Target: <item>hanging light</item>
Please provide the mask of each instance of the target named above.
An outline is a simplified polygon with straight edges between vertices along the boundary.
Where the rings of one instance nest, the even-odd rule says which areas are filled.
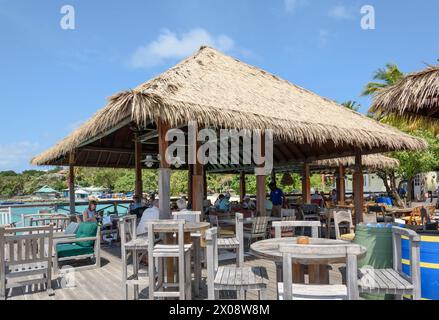
[[[142,160],[148,168],[152,168],[153,167],[155,162],[157,162],[157,160],[154,160],[153,156],[151,155],[147,155],[145,159],[143,160]]]
[[[176,169],[177,167],[177,169],[181,167],[184,163],[180,157],[174,157],[171,159],[171,163]]]

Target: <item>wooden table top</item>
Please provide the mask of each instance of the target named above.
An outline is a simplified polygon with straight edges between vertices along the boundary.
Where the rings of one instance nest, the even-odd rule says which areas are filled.
[[[276,262],[282,262],[282,255],[278,247],[282,244],[297,244],[297,238],[276,238],[274,239],[269,239],[256,242],[251,245],[251,252],[255,255],[260,258],[272,260]],[[337,256],[331,256],[322,251],[322,254],[312,255],[304,255],[297,258],[297,262],[301,264],[325,264],[344,263],[346,259],[342,259]],[[328,246],[340,244],[348,244],[348,242],[340,240],[336,240],[320,238],[310,238],[310,244],[319,245],[328,245]],[[363,257],[367,252],[366,248],[362,247],[362,252],[359,257]]]
[[[186,222],[184,225],[184,232],[193,232],[202,231],[209,228],[211,226],[209,222],[201,222],[197,223],[191,222]],[[171,225],[164,224],[162,225],[158,225],[154,226],[154,231],[159,232],[166,233],[177,232],[179,228],[174,225],[170,224]]]
[[[236,224],[236,220],[234,219],[220,219],[219,222],[220,223],[235,225]],[[256,217],[252,218],[244,218],[243,220],[243,224],[249,224],[253,223],[256,219]],[[271,217],[267,217],[268,222],[278,221],[282,221],[282,219],[278,217],[273,217],[269,216]]]

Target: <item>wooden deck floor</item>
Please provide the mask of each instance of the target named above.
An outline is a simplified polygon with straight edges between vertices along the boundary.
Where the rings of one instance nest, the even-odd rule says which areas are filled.
[[[55,295],[50,297],[40,288],[32,288],[28,287],[16,288],[9,292],[8,299],[17,300],[124,300],[124,287],[122,283],[122,265],[120,257],[120,247],[116,246],[102,248],[102,267],[98,269],[78,271],[74,273],[74,287],[67,287],[61,282],[60,278],[52,280],[52,285],[55,291]],[[268,274],[270,281],[267,296],[269,300],[276,300],[276,276],[275,263],[270,261],[248,257],[246,259],[246,265],[251,266],[263,266],[267,268]],[[332,284],[341,283],[341,275],[338,270],[338,266],[332,266],[330,273],[330,280]],[[207,299],[207,291],[204,279],[207,270],[203,269],[203,278],[202,289],[200,293],[200,297],[194,297],[194,299]],[[250,292],[247,296],[247,300],[254,300],[258,298],[256,293]],[[141,298],[146,298],[147,288],[143,288]],[[224,293],[219,296],[226,299],[234,296]],[[233,260],[225,263],[234,264]]]

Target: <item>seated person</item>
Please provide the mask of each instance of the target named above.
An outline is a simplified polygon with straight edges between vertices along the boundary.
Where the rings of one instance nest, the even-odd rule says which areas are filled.
[[[219,202],[218,206],[218,210],[225,212],[229,212],[231,208],[231,205],[230,200],[231,196],[230,193],[226,193],[224,196],[224,198]]]
[[[159,220],[160,218],[159,204],[158,200],[154,200],[154,201],[151,207],[145,210],[142,215],[141,219],[137,227],[137,235],[142,235],[147,234],[148,230],[148,221],[155,220]]]
[[[177,200],[177,205],[178,211],[188,211],[187,208],[187,204],[185,199],[183,198],[179,198],[181,199]]]
[[[317,189],[314,194],[311,197],[311,203],[314,204],[321,206],[322,206],[324,202],[324,198],[322,196]]]
[[[255,204],[251,199],[249,196],[245,196],[243,200],[242,207],[243,209],[250,210],[254,210],[256,209],[256,205]]]
[[[224,194],[220,194],[216,200],[214,204],[215,208],[218,209],[219,209],[219,206],[221,202],[224,198],[225,197]]]
[[[98,218],[98,214],[96,210],[97,206],[97,202],[95,200],[91,200],[87,208],[83,213],[83,217],[82,221],[85,222],[97,222]]]
[[[131,212],[137,209],[142,207],[142,202],[139,196],[138,195],[134,195],[133,197],[133,201],[130,205],[129,207],[129,211]]]

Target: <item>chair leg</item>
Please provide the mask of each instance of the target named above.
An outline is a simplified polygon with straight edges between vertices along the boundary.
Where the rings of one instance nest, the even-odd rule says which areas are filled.
[[[189,253],[184,255],[184,261],[180,261],[180,258],[179,261],[179,283],[180,299],[183,300],[191,300],[191,289],[192,291],[191,284],[192,277],[191,274],[191,254],[192,253],[188,252]]]
[[[150,252],[150,254],[148,257],[148,266],[149,286],[149,300],[154,300],[155,284],[155,277],[154,262],[154,258],[152,254]]]
[[[138,260],[138,254],[135,250],[132,256],[133,262],[133,272],[136,279],[138,279],[138,271],[139,267]],[[138,285],[134,285],[134,300],[138,300],[139,292],[139,287]]]
[[[195,285],[194,292],[195,296],[199,296],[199,292],[201,280],[201,272],[202,274],[201,267],[201,261],[200,256],[201,252],[200,247],[200,239],[201,238],[198,237],[194,238],[194,249],[193,254],[194,252],[194,260],[194,287]]]
[[[266,293],[266,288],[262,288],[264,289],[260,289],[259,292],[259,299],[262,300],[267,300]]]

